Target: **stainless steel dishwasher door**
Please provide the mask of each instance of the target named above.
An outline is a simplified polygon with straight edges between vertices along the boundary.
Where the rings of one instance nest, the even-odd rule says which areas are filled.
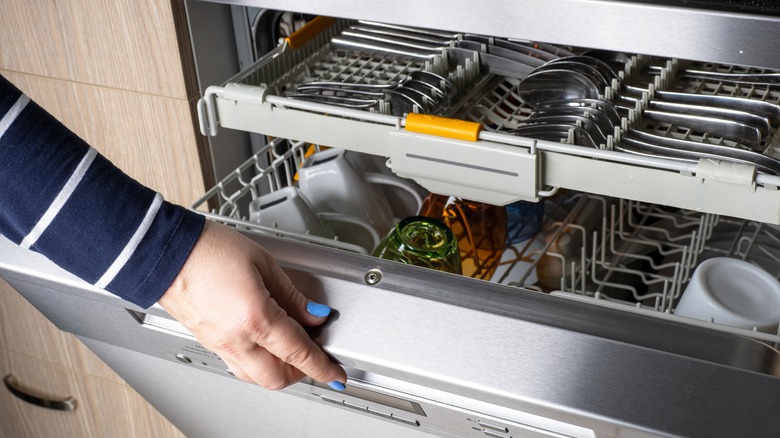
[[[649,436],[771,436],[776,427],[772,417],[780,406],[779,353],[756,341],[729,334],[437,272],[276,238],[252,236],[276,256],[302,292],[333,307],[336,311],[327,326],[314,335],[330,354],[349,368],[353,391],[342,394],[303,382],[287,391],[333,410],[337,418],[356,418],[341,425],[345,432],[327,436],[359,436],[372,421],[403,431],[425,431],[442,436]],[[277,404],[273,397],[230,376],[221,360],[201,347],[159,307],[142,310],[79,281],[36,254],[20,249],[3,238],[0,243],[0,274],[60,328],[78,335],[178,426],[194,433],[211,430],[205,424],[242,424],[234,436],[256,435],[267,423],[286,422],[301,403]],[[282,409],[285,414],[256,417],[237,407],[255,392],[267,409]],[[326,422],[319,413],[301,422]]]

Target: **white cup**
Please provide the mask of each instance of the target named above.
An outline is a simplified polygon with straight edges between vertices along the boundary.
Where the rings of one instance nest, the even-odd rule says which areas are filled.
[[[423,199],[413,184],[399,177],[380,173],[364,173],[356,169],[345,156],[346,150],[333,148],[315,153],[304,161],[298,174],[300,190],[310,201],[316,212],[334,212],[365,219],[381,237],[386,235],[401,218],[394,215],[392,207],[383,193],[381,187],[392,187],[407,192],[415,201],[418,211]]]
[[[388,158],[386,157],[351,151],[347,151],[345,155],[347,159],[354,168],[362,173],[369,179],[369,183],[375,184],[382,192],[389,203],[396,221],[419,214],[422,200],[429,194],[427,190],[413,181],[396,176],[388,165]],[[390,179],[379,181],[375,174],[387,175]],[[391,182],[400,180],[404,186],[400,187],[383,181]]]
[[[745,329],[754,329],[772,333],[776,332],[780,323],[780,283],[764,270],[748,262],[732,258],[716,257],[702,262],[695,270],[674,312],[677,315]]]
[[[262,196],[253,200],[249,207],[250,215],[250,221],[266,227],[273,228],[304,235],[312,235],[330,239],[334,239],[360,246],[365,249],[366,253],[371,253],[378,244],[380,237],[371,225],[364,220],[353,216],[329,212],[317,212],[306,197],[302,195],[296,187],[290,186]]]

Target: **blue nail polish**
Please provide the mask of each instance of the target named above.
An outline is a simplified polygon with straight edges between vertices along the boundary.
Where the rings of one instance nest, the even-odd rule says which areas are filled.
[[[335,390],[339,391],[343,391],[347,388],[346,387],[342,382],[336,381],[331,381],[333,382],[329,382],[328,385]]]
[[[331,310],[330,306],[310,301],[307,304],[307,309],[308,313],[314,316],[321,317],[326,317],[330,314]]]

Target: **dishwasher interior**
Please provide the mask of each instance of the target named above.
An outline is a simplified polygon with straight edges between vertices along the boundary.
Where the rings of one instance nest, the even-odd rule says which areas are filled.
[[[255,152],[193,205],[213,219],[247,230],[368,255],[373,250],[348,241],[286,230],[284,224],[261,225],[251,219],[253,206],[261,196],[299,185],[299,172],[310,155],[338,147],[373,171],[406,177],[422,196],[431,192],[534,213],[518,221],[509,216],[508,229],[524,235],[520,240],[509,238],[490,282],[516,287],[517,293],[543,293],[745,336],[778,347],[779,327],[738,327],[675,315],[675,309],[699,264],[723,256],[748,262],[776,279],[780,278],[780,176],[777,127],[780,122],[780,73],[767,69],[648,56],[363,21],[318,17],[222,86],[208,87],[198,107],[202,133],[214,136],[224,127],[257,134]],[[394,216],[399,219],[419,213],[409,203],[395,200]]]

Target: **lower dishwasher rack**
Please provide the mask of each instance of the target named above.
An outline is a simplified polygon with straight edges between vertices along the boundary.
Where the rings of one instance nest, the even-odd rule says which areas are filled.
[[[780,279],[780,227],[759,222],[573,191],[563,191],[544,200],[544,220],[537,235],[507,247],[491,282],[516,287],[519,294],[531,290],[651,317],[672,320],[753,339],[780,348],[780,326],[772,332],[743,329],[677,316],[674,310],[697,265],[710,257],[729,257],[748,261]],[[366,255],[366,249],[347,242],[260,225],[250,220],[249,205],[258,197],[296,184],[296,172],[308,155],[320,150],[321,146],[301,141],[274,138],[195,202],[193,208],[211,219],[253,234],[274,236]]]
[[[596,148],[514,135],[507,132],[530,111],[513,92],[518,80],[481,71],[480,54],[453,62],[446,49],[424,60],[399,60],[398,56],[381,58],[337,52],[330,43],[349,22],[339,21],[300,46],[282,45],[221,86],[209,86],[197,107],[203,135],[216,135],[220,127],[341,148],[386,157],[394,174],[415,180],[430,191],[500,205],[520,200],[536,201],[564,189],[753,220],[780,225],[780,176],[757,172],[754,166],[703,158],[696,162],[621,152],[612,148],[612,141],[620,136],[619,128],[608,142]],[[356,109],[288,97],[286,91],[303,80],[335,78],[374,83],[388,82],[420,69],[445,76],[460,89],[456,104],[442,109],[438,114],[446,117],[444,124],[472,123],[471,139],[458,135],[452,137],[435,129],[443,122],[425,115],[411,123],[411,114],[388,114],[388,108]],[[773,88],[737,87],[705,80],[691,80],[681,84],[670,79],[679,68],[678,60],[668,60],[662,69],[668,70],[647,86],[651,96],[655,89],[753,98],[776,105],[780,100],[780,92]],[[710,143],[713,139],[666,124],[656,124],[650,128],[672,137]],[[626,123],[645,124],[640,101]],[[774,130],[765,142],[767,155],[772,153],[778,137]],[[647,59],[636,55],[634,65],[647,65]],[[630,79],[630,70],[620,73]]]

